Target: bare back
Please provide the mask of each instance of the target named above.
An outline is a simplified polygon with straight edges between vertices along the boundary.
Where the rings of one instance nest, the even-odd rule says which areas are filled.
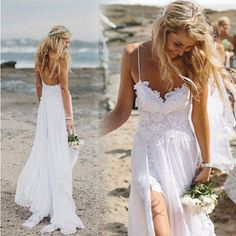
[[[59,76],[57,76],[57,71],[54,72],[51,78],[50,77],[51,73],[53,69],[53,64],[54,64],[53,62],[55,59],[56,54],[52,52],[50,52],[49,55],[49,63],[48,67],[45,68],[43,72],[42,72],[40,76],[42,81],[43,81],[44,84],[52,86],[54,85],[58,85],[60,83],[59,78]]]

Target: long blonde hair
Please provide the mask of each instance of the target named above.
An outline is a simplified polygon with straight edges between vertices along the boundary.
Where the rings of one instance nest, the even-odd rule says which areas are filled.
[[[225,78],[227,77],[227,73],[224,69],[222,63],[218,60],[217,53],[213,39],[211,26],[209,24],[202,8],[196,3],[192,1],[180,0],[172,2],[163,9],[159,17],[155,21],[153,25],[152,38],[152,52],[154,59],[157,58],[160,64],[160,70],[162,74],[162,79],[166,81],[173,87],[173,75],[181,75],[180,71],[167,54],[166,45],[168,33],[173,32],[184,32],[196,42],[194,48],[189,52],[185,52],[183,56],[183,60],[186,70],[185,72],[187,76],[186,81],[191,91],[192,95],[196,98],[200,93],[204,83],[208,81],[209,77],[213,77],[220,90],[220,77]]]
[[[35,64],[35,68],[40,74],[42,77],[42,73],[49,65],[49,56],[50,52],[54,52],[56,54],[55,59],[53,63],[52,69],[50,75],[50,79],[56,72],[56,76],[60,74],[61,71],[60,62],[61,59],[64,59],[66,63],[68,68],[66,69],[69,69],[70,56],[68,52],[64,50],[64,46],[65,40],[71,37],[71,34],[69,30],[65,27],[61,25],[57,26],[54,26],[51,30],[48,35],[40,44],[37,51],[36,55]]]

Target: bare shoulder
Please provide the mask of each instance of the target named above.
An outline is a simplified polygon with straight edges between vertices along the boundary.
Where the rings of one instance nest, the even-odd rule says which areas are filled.
[[[68,66],[68,65],[67,61],[65,57],[60,57],[59,62],[62,70],[67,70]]]
[[[132,44],[127,44],[124,49],[123,52],[124,55],[130,57],[131,57],[135,54],[136,54],[138,48],[138,44],[136,43],[130,43]]]
[[[52,61],[56,61],[57,59],[57,54],[55,52],[51,51],[49,53],[49,59]],[[64,55],[60,57],[59,60],[58,60],[61,66],[66,65],[67,61],[65,56]]]
[[[124,49],[124,52],[130,55],[134,53],[137,49],[138,48],[138,44],[136,43],[130,43],[132,44],[127,44]]]

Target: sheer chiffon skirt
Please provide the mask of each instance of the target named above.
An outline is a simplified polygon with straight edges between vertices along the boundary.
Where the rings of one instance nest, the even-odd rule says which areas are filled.
[[[171,227],[172,235],[177,236],[215,236],[213,224],[207,215],[202,214],[195,216],[188,212],[181,203],[181,199],[186,190],[192,183],[198,163],[198,149],[194,135],[174,131],[168,132],[168,130],[161,140],[156,140],[153,138],[146,139],[141,135],[136,135],[134,145],[132,152],[132,184],[129,205],[129,236],[141,235],[144,236],[155,236],[151,210],[150,191],[162,192],[166,201],[168,211],[168,215]]]

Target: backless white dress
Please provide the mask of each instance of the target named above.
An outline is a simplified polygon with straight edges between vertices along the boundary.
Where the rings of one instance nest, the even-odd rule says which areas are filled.
[[[22,206],[30,208],[32,215],[23,225],[28,227],[32,227],[39,223],[45,217],[50,216],[50,224],[46,226],[42,229],[41,233],[51,232],[59,228],[62,234],[66,234],[75,233],[77,228],[84,228],[83,223],[77,215],[74,201],[72,197],[72,169],[75,161],[74,157],[70,156],[67,138],[67,134],[63,104],[60,85],[49,86],[43,83],[42,97],[39,105],[37,121],[37,127],[34,141],[31,153],[18,179],[15,197],[15,202]]]

